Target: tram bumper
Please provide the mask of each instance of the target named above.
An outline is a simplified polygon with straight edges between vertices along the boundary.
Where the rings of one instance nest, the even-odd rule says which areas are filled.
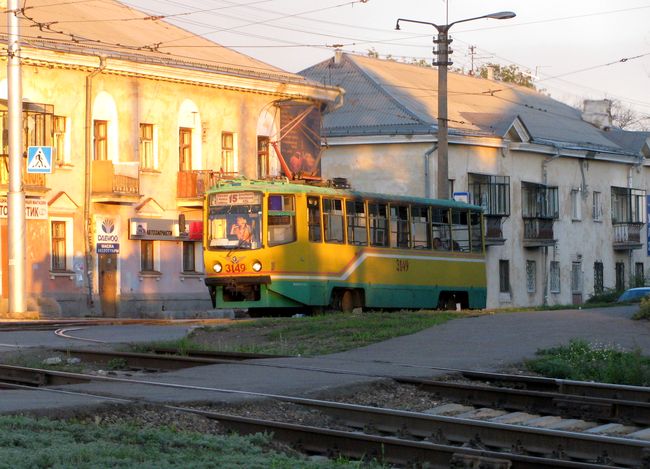
[[[271,276],[239,276],[237,277],[211,277],[205,278],[205,283],[209,291],[213,306],[216,307],[217,301],[217,288],[221,287],[223,291],[223,297],[225,301],[260,301],[260,286],[271,284]]]

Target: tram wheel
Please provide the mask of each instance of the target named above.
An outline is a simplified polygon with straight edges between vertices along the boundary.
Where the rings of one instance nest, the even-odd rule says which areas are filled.
[[[342,293],[340,305],[342,313],[351,313],[354,308],[354,296],[352,290],[346,290]]]

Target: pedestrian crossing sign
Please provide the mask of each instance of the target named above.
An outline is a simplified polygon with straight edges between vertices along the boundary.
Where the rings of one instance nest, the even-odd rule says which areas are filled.
[[[27,173],[52,173],[52,147],[46,146],[28,146],[28,152]]]

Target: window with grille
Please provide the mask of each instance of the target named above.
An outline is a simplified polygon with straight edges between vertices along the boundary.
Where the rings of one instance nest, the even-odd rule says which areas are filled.
[[[154,152],[154,128],[153,124],[141,123],[140,126],[139,142],[140,162],[142,169],[155,169]]]
[[[571,279],[571,284],[572,294],[581,294],[583,290],[583,283],[582,266],[582,262],[572,262]]]
[[[634,283],[635,287],[641,287],[645,285],[644,270],[644,265],[642,262],[639,262],[635,263],[635,276]]]
[[[67,257],[66,248],[67,241],[66,236],[66,221],[51,221],[51,240],[52,244],[51,253],[51,269],[54,271],[63,271],[67,270],[67,266],[66,261]]]
[[[615,287],[617,291],[621,291],[625,289],[625,267],[623,262],[616,262],[615,267]]]
[[[602,262],[594,262],[594,294],[602,294],[604,290],[604,266]]]
[[[535,293],[536,289],[536,261],[532,260],[526,260],[526,277],[527,293]]]
[[[560,261],[550,261],[550,289],[551,293],[560,293],[561,289],[560,274]]]
[[[499,260],[499,289],[500,293],[510,293],[509,268],[509,260]]]

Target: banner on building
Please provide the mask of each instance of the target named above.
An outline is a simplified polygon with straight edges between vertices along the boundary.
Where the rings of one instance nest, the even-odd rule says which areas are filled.
[[[303,176],[320,178],[321,174],[321,139],[320,135],[321,121],[321,112],[315,105],[289,101],[279,103],[280,113],[280,150],[285,164],[290,170],[293,176],[298,178]]]
[[[136,240],[189,241],[199,241],[202,239],[203,227],[202,221],[193,221],[189,220],[185,222],[183,227],[181,227],[178,219],[131,218],[129,221],[129,239]]]
[[[120,244],[120,219],[116,216],[111,216],[95,215],[95,238],[96,252],[99,254],[119,254]]]
[[[48,206],[47,201],[40,199],[25,198],[25,218],[35,220],[48,220]],[[0,197],[0,218],[8,218],[8,203],[6,197]]]

